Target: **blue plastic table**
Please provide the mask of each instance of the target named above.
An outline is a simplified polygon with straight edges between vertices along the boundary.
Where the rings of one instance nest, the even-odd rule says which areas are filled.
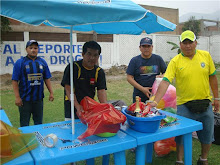
[[[136,165],[144,165],[145,163],[145,156],[147,160],[147,163],[151,163],[152,161],[153,146],[153,142],[181,135],[183,135],[184,145],[184,161],[185,165],[191,165],[192,163],[192,132],[197,131],[202,129],[202,123],[197,121],[193,120],[177,115],[168,112],[162,111],[167,115],[172,116],[177,118],[178,120],[175,122],[171,124],[161,128],[154,133],[144,133],[138,132],[132,129],[130,129],[127,123],[123,126],[122,125],[121,130],[128,134],[132,136],[137,139],[136,157]],[[147,157],[146,155],[147,152]]]
[[[34,162],[32,157],[29,152],[28,152],[24,154],[4,164],[5,165],[34,165]],[[12,126],[12,125],[4,110],[0,110],[0,120],[4,121],[7,124],[11,126]]]
[[[11,126],[12,126],[12,125],[8,117],[7,116],[7,115],[4,110],[0,110],[0,120],[1,120],[7,124]]]
[[[34,159],[36,165],[62,164],[84,160],[92,159],[96,157],[110,154],[114,153],[114,160],[116,165],[126,165],[125,150],[130,149],[136,147],[136,139],[119,130],[117,134],[113,137],[105,138],[99,137],[94,135],[86,138],[84,140],[80,141],[76,138],[80,135],[85,131],[87,127],[78,120],[75,120],[75,133],[76,134],[72,135],[71,128],[71,121],[66,121],[46,124],[24,127],[19,128],[25,133],[30,133],[34,132],[37,136],[37,138],[40,144],[36,149],[30,151]],[[57,143],[54,148],[49,148],[45,146],[44,147],[43,138],[47,135],[53,133],[58,137]],[[60,139],[71,140],[73,141],[69,142],[63,143]],[[89,161],[93,164],[95,162]],[[104,157],[108,159],[108,156]]]

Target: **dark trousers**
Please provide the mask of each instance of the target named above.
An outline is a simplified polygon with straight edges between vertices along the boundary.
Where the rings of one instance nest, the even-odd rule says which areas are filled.
[[[64,100],[64,108],[65,118],[71,118],[71,102],[68,100]],[[74,117],[75,119],[79,119],[76,113],[77,111],[75,107],[74,108]]]
[[[42,124],[43,118],[43,100],[38,100],[40,101],[23,101],[23,106],[19,107],[20,117],[20,125],[21,127],[25,126],[29,126],[29,125],[31,114],[34,122],[34,125]]]
[[[139,96],[141,98],[141,102],[145,102],[144,103],[148,100],[150,99],[145,95],[141,95],[143,96]],[[139,95],[137,95],[133,93],[133,103],[137,102],[136,101],[136,96],[137,96]]]

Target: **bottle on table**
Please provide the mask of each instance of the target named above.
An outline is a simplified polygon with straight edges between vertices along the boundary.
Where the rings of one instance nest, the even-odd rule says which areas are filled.
[[[136,117],[141,117],[141,111],[139,101],[139,96],[136,96],[136,107],[134,112]]]

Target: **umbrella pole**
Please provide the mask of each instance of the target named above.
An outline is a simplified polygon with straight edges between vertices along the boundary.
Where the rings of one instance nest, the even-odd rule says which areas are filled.
[[[72,127],[72,134],[76,133],[75,132],[75,128],[74,119],[75,119],[74,114],[74,98],[73,83],[73,47],[72,38],[73,26],[71,26],[70,31],[70,76],[71,90],[70,94],[71,106],[71,111]]]

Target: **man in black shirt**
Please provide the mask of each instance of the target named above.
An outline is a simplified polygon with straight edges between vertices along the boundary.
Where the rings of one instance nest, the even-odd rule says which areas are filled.
[[[101,48],[99,44],[97,42],[93,41],[88,41],[90,42],[86,42],[83,46],[83,51],[82,53],[83,59],[79,61],[75,61],[73,65],[73,72],[74,94],[74,106],[75,118],[78,118],[77,114],[76,116],[76,111],[83,111],[83,109],[81,105],[80,104],[81,100],[86,96],[88,96],[94,99],[95,94],[97,89],[97,96],[100,103],[107,103],[107,98],[106,89],[107,91],[105,74],[103,69],[96,65],[98,62],[99,57],[101,53]],[[65,111],[65,120],[71,119],[70,98],[70,64],[68,64],[64,72],[63,79],[61,83],[62,86],[65,87],[65,97],[64,101]]]

